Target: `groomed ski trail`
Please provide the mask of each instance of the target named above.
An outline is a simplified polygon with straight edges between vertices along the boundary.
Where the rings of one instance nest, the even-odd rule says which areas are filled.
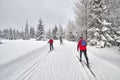
[[[48,49],[48,45],[45,45],[44,47],[32,52],[30,55],[23,56],[21,59],[17,60],[9,65],[7,65],[7,69],[8,67],[7,71],[6,68],[1,69],[2,73],[0,73],[0,80],[96,80],[90,73],[87,69],[88,74],[86,72],[82,66],[76,58],[76,51],[75,53],[76,47],[74,49],[70,50],[70,48],[71,44],[65,44],[60,46],[57,41],[55,44],[54,42],[54,50],[49,53],[48,54],[49,47]],[[21,67],[16,67],[15,65],[19,66]],[[33,56],[34,54],[34,58]]]

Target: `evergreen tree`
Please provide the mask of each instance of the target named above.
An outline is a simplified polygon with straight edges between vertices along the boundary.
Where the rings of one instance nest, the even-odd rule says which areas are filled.
[[[56,24],[52,31],[52,37],[53,39],[57,39],[57,32],[58,30]]]
[[[35,38],[35,32],[34,27],[30,27],[30,38]]]
[[[57,35],[58,29],[56,25],[55,26],[54,30],[55,34],[55,39],[57,39]]]
[[[90,0],[76,0],[75,5],[75,10],[74,8],[75,14],[75,25],[76,29],[75,27],[77,35],[78,38],[84,34],[88,34],[86,32],[89,26],[90,16],[90,11],[91,9],[90,4]],[[85,36],[86,38],[88,37],[86,36]]]
[[[1,42],[2,36],[2,31],[0,29],[0,44],[2,44],[2,40]]]
[[[47,37],[49,40],[52,36],[51,35],[51,29],[50,27],[47,33]]]
[[[63,28],[60,24],[59,26],[58,35],[61,36],[63,36],[64,33]]]
[[[56,29],[52,28],[52,38],[55,39],[56,35],[55,34],[55,30]]]
[[[17,37],[17,33],[15,29],[13,29],[13,39],[15,39],[16,41]]]
[[[37,40],[42,40],[44,37],[44,26],[41,18],[40,18],[37,30],[36,39]]]
[[[0,38],[2,39],[3,38],[3,34],[4,34],[2,30],[0,30]]]
[[[76,31],[76,27],[72,21],[69,21],[67,25],[66,31],[65,35],[66,33],[66,39],[69,40],[76,40],[76,35],[75,37]]]
[[[91,5],[92,9],[91,10],[91,23],[89,31],[88,29],[89,33],[88,35],[89,39],[87,40],[90,40],[90,43],[93,43],[94,40],[95,43],[93,44],[97,43],[97,45],[101,45],[101,43],[104,48],[105,46],[106,45],[110,45],[114,43],[115,41],[113,37],[111,36],[115,34],[111,31],[110,27],[111,23],[107,22],[105,15],[105,13],[106,9],[107,9],[105,4],[104,1],[105,0],[92,0]]]
[[[22,39],[28,40],[29,38],[29,26],[27,20],[26,22],[24,35],[24,38]]]
[[[5,34],[4,39],[9,39],[9,35],[7,34],[9,34],[9,30],[8,29],[4,29],[3,33]]]
[[[17,39],[21,39],[20,33],[17,29],[16,35]]]
[[[13,40],[13,33],[11,28],[10,27],[8,35],[10,36],[8,36],[10,40]]]

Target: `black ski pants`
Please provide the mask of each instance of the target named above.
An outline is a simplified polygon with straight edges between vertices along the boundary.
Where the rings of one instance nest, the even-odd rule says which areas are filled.
[[[54,48],[53,49],[53,44],[50,44],[50,50],[51,52]]]
[[[89,64],[89,61],[87,55],[87,51],[85,50],[80,50],[80,62],[82,59],[82,53],[83,53],[86,59],[87,64]]]

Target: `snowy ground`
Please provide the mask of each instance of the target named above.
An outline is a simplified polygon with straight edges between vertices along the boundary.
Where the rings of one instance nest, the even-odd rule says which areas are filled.
[[[0,65],[2,65],[13,60],[18,58],[31,52],[34,51],[34,50],[39,48],[48,43],[44,41],[43,43],[43,41],[39,42],[41,41],[27,40],[2,40],[2,43],[4,44],[0,44]]]
[[[90,47],[89,45],[88,50],[88,51],[97,56],[108,61],[113,64],[119,67],[120,67],[120,52],[118,48],[119,47],[112,46],[114,47],[106,48],[105,49],[103,48]]]
[[[76,50],[77,43],[73,42],[65,41],[64,39],[64,45],[61,45],[60,47],[59,41],[55,41],[54,46],[54,51],[48,53],[49,47],[47,46],[49,46],[46,41],[33,41],[35,40],[30,41],[24,40],[26,41],[21,40],[18,40],[14,41],[3,41],[4,44],[1,44],[0,47],[0,80],[120,80],[120,68],[119,64],[120,58],[119,52],[113,48],[99,49],[92,47],[88,46],[88,55],[90,63],[90,66],[94,73],[95,73],[96,77],[92,75],[92,74],[84,64],[84,67],[82,66],[76,57],[77,56],[79,56],[79,54]],[[105,58],[104,56],[105,54]]]

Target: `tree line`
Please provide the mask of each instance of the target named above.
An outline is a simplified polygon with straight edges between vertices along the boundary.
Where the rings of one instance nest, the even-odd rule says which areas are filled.
[[[64,37],[64,31],[62,26],[60,24],[58,28],[55,24],[55,27],[49,29],[49,31],[45,31],[44,29],[45,25],[43,25],[43,22],[41,18],[40,19],[38,22],[40,23],[37,25],[37,28],[33,27],[30,27],[27,21],[26,22],[24,29],[25,30],[20,31],[15,29],[10,28],[8,29],[0,30],[0,38],[2,39],[6,39],[13,40],[20,39],[27,40],[32,39],[36,39],[37,41],[42,40],[50,39],[51,38],[55,39],[59,39],[60,35],[62,37]]]

